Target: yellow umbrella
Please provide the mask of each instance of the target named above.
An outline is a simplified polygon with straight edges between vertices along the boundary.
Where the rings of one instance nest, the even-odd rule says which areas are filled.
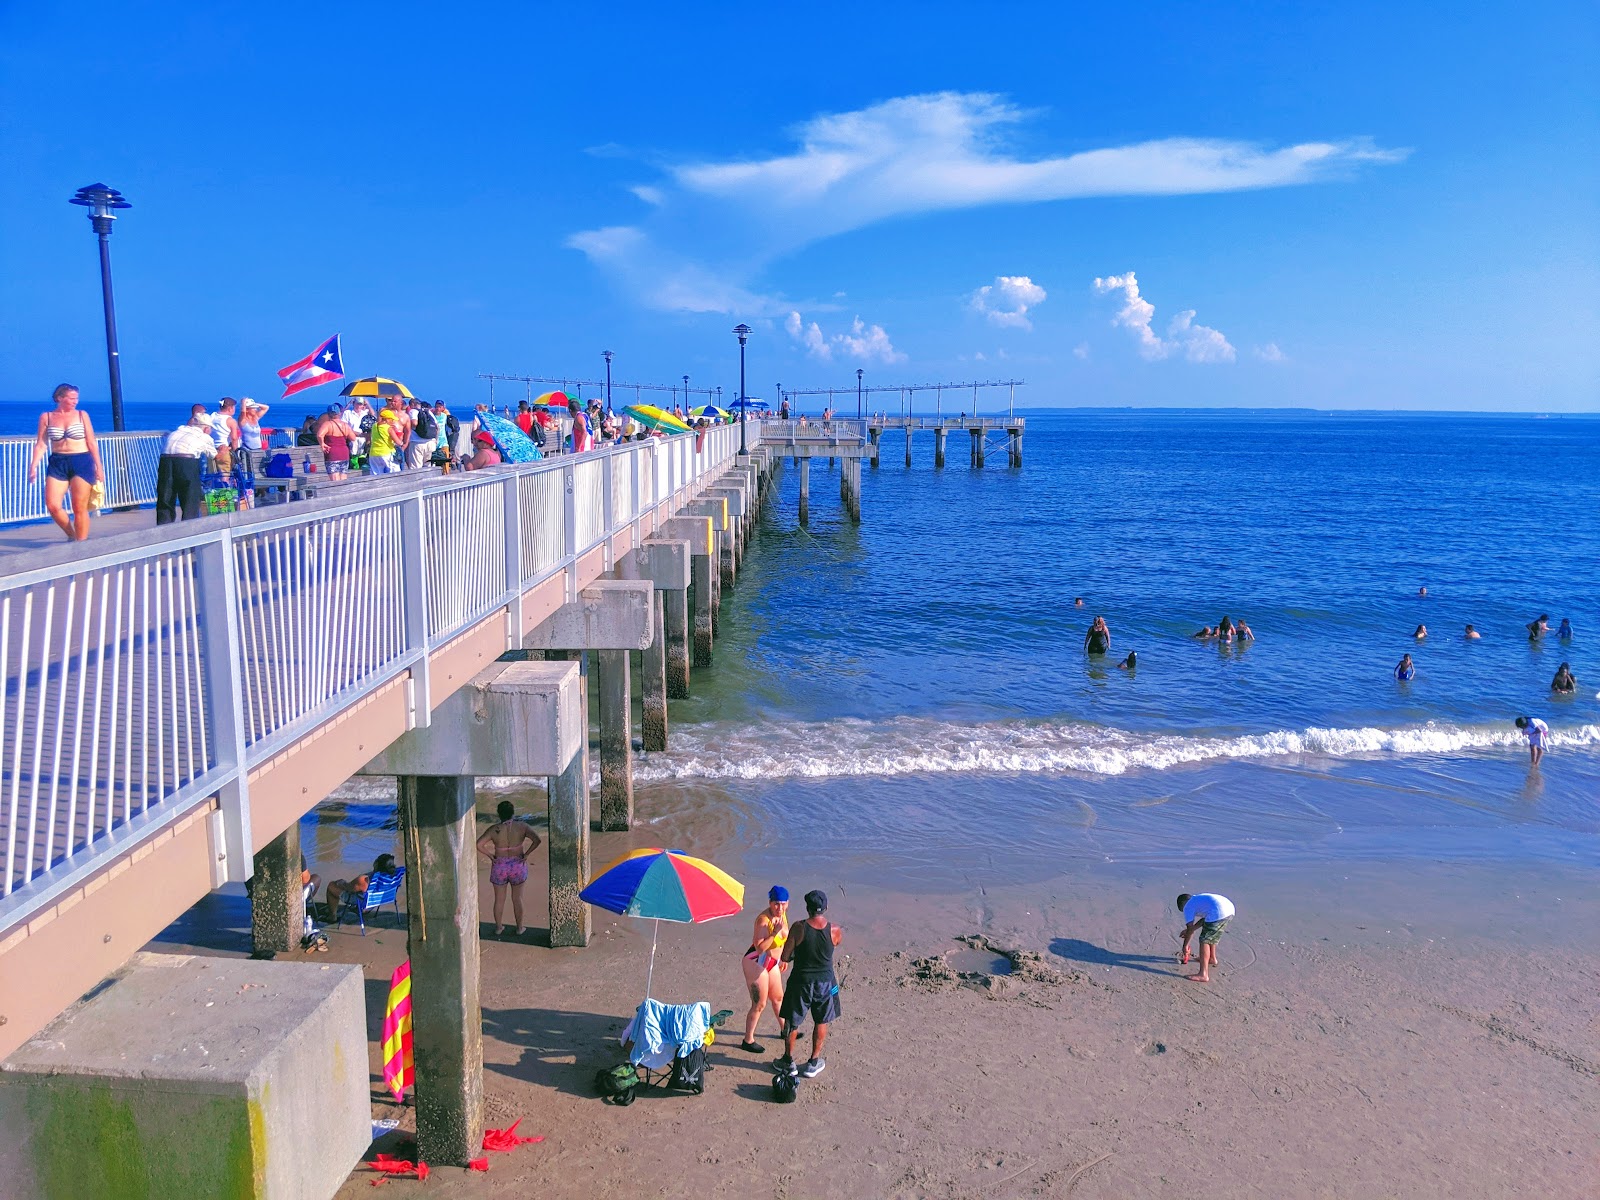
[[[689,426],[671,413],[654,405],[641,404],[625,407],[623,411],[647,427],[669,433],[689,432]]]
[[[415,397],[404,384],[392,379],[381,377],[368,377],[353,381],[345,386],[339,395],[360,397],[381,398],[398,397],[411,400]]]

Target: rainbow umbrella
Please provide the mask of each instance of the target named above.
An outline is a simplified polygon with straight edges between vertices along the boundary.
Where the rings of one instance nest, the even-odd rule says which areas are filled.
[[[557,409],[563,412],[567,411],[569,398],[563,391],[557,390],[541,394],[534,402],[535,405],[551,409]]]
[[[595,875],[580,893],[580,900],[622,915],[648,918],[655,921],[646,993],[649,999],[660,921],[698,923],[742,912],[744,892],[743,885],[709,862],[686,855],[682,851],[642,847],[615,860]]]

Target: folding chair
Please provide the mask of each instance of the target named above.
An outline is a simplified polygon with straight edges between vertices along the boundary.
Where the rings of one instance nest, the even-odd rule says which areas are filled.
[[[402,866],[394,874],[374,873],[369,876],[366,893],[348,892],[341,897],[339,910],[335,918],[336,926],[341,926],[347,911],[355,916],[360,924],[362,936],[365,936],[365,917],[368,912],[376,913],[382,904],[391,904],[398,922],[400,915],[398,907],[398,896],[407,868]]]

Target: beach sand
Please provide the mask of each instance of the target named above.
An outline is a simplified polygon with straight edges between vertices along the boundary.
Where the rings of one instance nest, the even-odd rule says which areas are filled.
[[[596,835],[596,866],[632,845],[681,844],[741,873],[750,886],[749,915],[696,926],[663,926],[654,994],[737,1012],[713,1048],[704,1096],[648,1091],[627,1109],[604,1105],[591,1090],[595,1070],[619,1061],[616,1037],[643,992],[651,924],[597,912],[593,945],[580,951],[543,948],[542,850],[528,886],[530,933],[520,942],[483,927],[482,985],[487,1123],[546,1139],[491,1158],[487,1175],[437,1166],[429,1181],[390,1180],[388,1192],[474,1197],[711,1196],[1590,1197],[1600,1188],[1600,973],[1586,944],[1600,914],[1591,878],[1576,870],[1431,864],[1229,869],[1224,883],[1144,866],[1065,864],[1062,876],[1018,885],[925,893],[872,886],[866,869],[811,859],[802,845],[761,851],[760,878],[745,873],[735,823],[697,820],[680,829],[670,817],[626,835]],[[771,1103],[769,1064],[779,1045],[772,1016],[760,1028],[769,1053],[756,1058],[736,1048],[745,1005],[738,963],[769,872],[796,894],[821,885],[846,933],[841,1020],[831,1029],[825,1072],[784,1107]],[[1238,902],[1211,985],[1188,982],[1177,964],[1176,892],[1215,886]],[[361,962],[368,971],[369,1029],[379,1031],[388,974],[406,953],[403,930],[333,931],[327,960]],[[374,1148],[393,1152],[412,1116],[385,1100],[372,1043],[374,1114],[403,1122]],[[359,1169],[338,1195],[364,1197],[376,1175]],[[1015,962],[1010,976],[980,969]]]

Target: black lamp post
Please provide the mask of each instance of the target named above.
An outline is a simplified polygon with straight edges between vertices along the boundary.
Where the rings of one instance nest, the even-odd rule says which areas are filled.
[[[858,379],[858,420],[864,419],[862,382],[864,373],[863,369],[859,368],[856,371]]]
[[[747,407],[745,365],[745,349],[747,340],[752,330],[741,322],[732,332],[737,336],[740,348],[740,388],[739,392],[741,440],[740,455],[747,455],[746,438],[746,421]]]
[[[689,375],[683,375],[684,393],[684,410],[686,416],[691,406],[689,396]]]
[[[612,401],[611,384],[611,367],[613,356],[613,352],[609,350],[604,350],[603,355],[606,365],[606,408],[608,412],[611,410]]]
[[[116,211],[132,207],[120,192],[100,182],[79,189],[69,203],[90,208],[89,219],[98,237],[109,372],[113,431],[124,430],[121,381],[108,241]]]

